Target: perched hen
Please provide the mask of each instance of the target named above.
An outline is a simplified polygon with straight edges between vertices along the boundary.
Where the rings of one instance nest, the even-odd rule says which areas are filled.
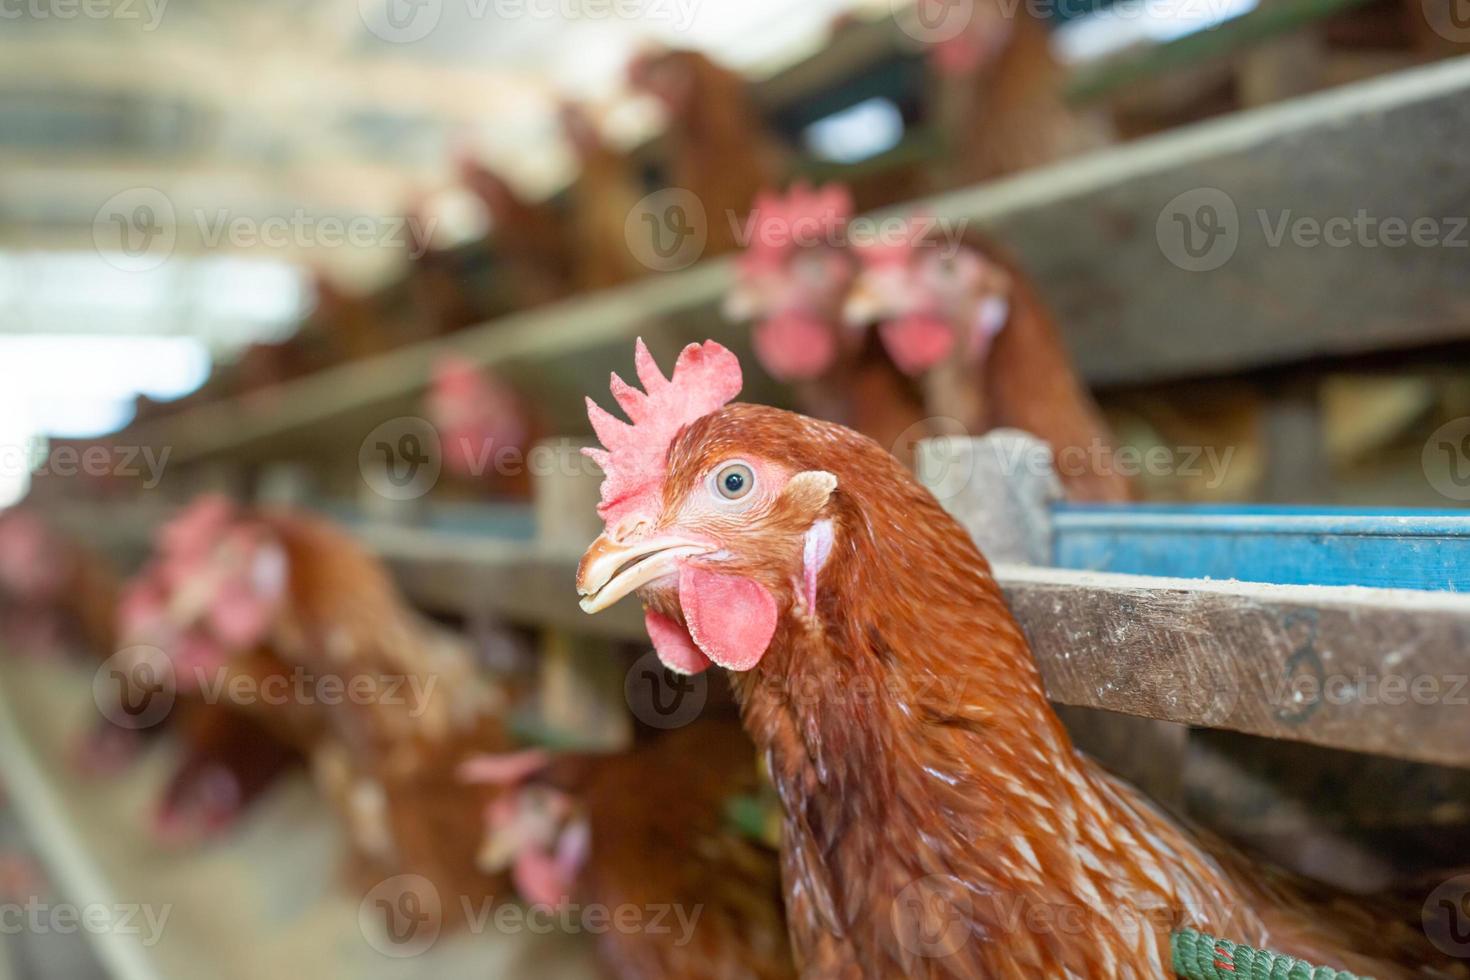
[[[745,226],[749,240],[738,261],[736,282],[723,304],[728,319],[751,320],[755,353],[768,374],[793,386],[799,408],[806,414],[847,424],[898,451],[902,435],[923,419],[923,406],[913,386],[864,335],[843,325],[843,306],[857,271],[853,253],[844,246],[854,204],[843,186],[833,184],[815,190],[798,183],[785,196],[767,192],[758,196]]]
[[[693,50],[670,50],[643,54],[630,65],[629,78],[634,88],[658,99],[667,114],[669,151],[668,184],[693,193],[704,209],[708,232],[705,253],[711,255],[729,251],[740,245],[736,232],[760,189],[776,182],[784,166],[777,142],[768,132],[750,96],[744,78]]]
[[[565,104],[560,113],[561,127],[581,169],[569,190],[568,245],[572,255],[574,283],[579,290],[605,289],[639,277],[649,272],[630,249],[626,229],[628,217],[644,194],[635,160],[610,146],[587,109],[576,104]]]
[[[79,645],[100,659],[110,655],[114,648],[113,614],[117,599],[118,582],[115,571],[102,556],[55,530],[38,514],[24,507],[0,511],[0,636],[7,644],[38,654],[61,649],[64,645]]]
[[[439,433],[444,463],[452,473],[481,482],[486,488],[511,496],[528,497],[530,490],[528,473],[524,463],[536,423],[528,406],[516,390],[502,378],[461,357],[444,357],[435,365],[426,402],[426,414]]]
[[[1050,310],[1022,270],[994,247],[971,236],[961,241],[941,241],[924,218],[913,218],[902,241],[872,243],[858,249],[864,267],[847,299],[844,316],[854,325],[876,324],[882,343],[898,367],[921,381],[929,414],[957,421],[966,432],[977,435],[996,427],[1014,427],[1031,432],[1052,445],[1057,470],[1070,498],[1079,501],[1122,501],[1132,498],[1131,482],[1112,465],[1112,438],[1096,404],[1076,373]]]
[[[422,874],[435,884],[453,913],[474,908],[503,889],[503,880],[474,870],[482,809],[495,793],[461,783],[455,771],[466,756],[511,748],[501,722],[501,693],[478,677],[468,650],[417,617],[403,602],[384,567],[345,533],[322,521],[289,511],[240,512],[223,500],[197,507],[172,527],[175,536],[202,544],[187,564],[161,570],[167,627],[182,639],[166,646],[181,695],[204,691],[209,683],[226,692],[249,690],[249,698],[230,703],[308,753],[318,785],[342,815],[362,879],[370,883],[403,872]],[[230,683],[239,677],[252,681],[240,689]]]
[[[467,154],[457,162],[460,184],[482,202],[492,221],[491,244],[496,261],[504,270],[511,308],[525,308],[560,298],[569,292],[572,280],[569,249],[564,219],[552,202],[528,202],[501,176]]]
[[[964,186],[1035,167],[1105,144],[1112,138],[1105,119],[1076,111],[1065,100],[1066,69],[1053,54],[1049,29],[1033,5],[1008,5],[1000,0],[956,4],[947,0],[920,0],[920,18],[940,39],[929,50],[935,125],[949,140],[941,183]]]
[[[492,803],[482,862],[489,870],[514,869],[517,888],[525,900],[539,904],[670,910],[660,927],[637,931],[607,930],[598,937],[599,954],[609,976],[624,980],[772,980],[795,977],[782,910],[778,865],[775,856],[733,830],[725,821],[731,799],[756,792],[760,779],[748,738],[733,721],[708,720],[677,729],[632,752],[613,756],[567,756],[549,760],[540,772],[527,773],[526,757],[490,757],[465,765],[466,777],[518,785],[517,791]],[[683,765],[696,757],[701,765],[691,772]]]
[[[1259,870],[1179,825],[1076,751],[1050,706],[1032,653],[984,559],[960,525],[882,446],[840,426],[760,406],[730,403],[742,385],[738,361],[718,344],[688,346],[666,380],[640,343],[636,361],[645,392],[614,379],[613,392],[632,426],[591,405],[591,420],[605,448],[588,451],[606,472],[600,513],[607,528],[584,556],[577,576],[584,610],[595,613],[637,591],[655,647],[667,666],[690,673],[717,664],[730,670],[746,727],[766,758],[784,810],[782,855],[789,923],[799,969],[804,977],[1167,977],[1170,930],[1187,926],[1385,980],[1436,967],[1456,975],[1419,932],[1390,914],[1339,901],[1329,911],[1297,884]]]

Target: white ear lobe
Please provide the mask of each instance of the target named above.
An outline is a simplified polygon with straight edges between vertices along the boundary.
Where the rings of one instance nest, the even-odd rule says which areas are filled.
[[[809,528],[804,537],[803,556],[803,590],[808,610],[814,613],[816,609],[816,597],[818,576],[830,556],[835,538],[832,519],[824,519],[816,522]]]
[[[838,484],[837,478],[830,472],[818,470],[811,470],[798,473],[789,480],[781,494],[813,515],[825,505]]]
[[[250,582],[257,595],[272,601],[280,598],[285,593],[289,575],[289,563],[286,553],[279,543],[272,541],[263,545],[256,554],[250,570]]]

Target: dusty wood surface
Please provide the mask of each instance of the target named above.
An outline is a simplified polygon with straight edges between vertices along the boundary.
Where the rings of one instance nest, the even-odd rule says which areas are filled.
[[[1031,639],[1052,697],[1059,702],[1454,766],[1470,766],[1470,599],[1442,594],[1343,587],[1283,586],[1167,579],[1001,566],[998,571],[1016,614]]]

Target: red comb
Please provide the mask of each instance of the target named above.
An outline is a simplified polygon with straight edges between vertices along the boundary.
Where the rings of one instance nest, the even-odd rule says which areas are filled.
[[[925,239],[931,223],[927,215],[915,214],[905,219],[901,232],[897,234],[885,224],[872,241],[854,241],[854,245],[861,261],[865,266],[874,267],[886,265],[905,265],[911,261],[915,252]]]
[[[799,246],[832,242],[851,219],[853,208],[851,194],[843,184],[829,184],[814,190],[806,183],[796,183],[785,196],[768,191],[757,194],[750,217],[750,240],[740,260],[741,271],[745,273],[781,265],[789,254]]]
[[[228,498],[218,494],[206,494],[197,498],[160,527],[157,536],[158,550],[167,555],[194,556],[204,554],[218,539],[237,515],[236,505]]]
[[[598,512],[610,529],[634,513],[656,514],[666,466],[666,454],[673,439],[684,426],[722,407],[739,393],[743,379],[737,357],[715,341],[687,345],[679,355],[671,378],[666,380],[641,339],[636,342],[635,367],[644,392],[625,383],[615,372],[611,377],[610,390],[631,421],[628,425],[587,398],[588,416],[603,448],[582,449],[605,473]]]

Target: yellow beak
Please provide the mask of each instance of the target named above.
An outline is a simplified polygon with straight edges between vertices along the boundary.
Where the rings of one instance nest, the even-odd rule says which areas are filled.
[[[677,535],[659,535],[630,542],[613,541],[605,532],[589,548],[579,563],[577,585],[581,609],[590,614],[602,611],[645,584],[677,572],[681,559],[714,551],[710,545]]]

